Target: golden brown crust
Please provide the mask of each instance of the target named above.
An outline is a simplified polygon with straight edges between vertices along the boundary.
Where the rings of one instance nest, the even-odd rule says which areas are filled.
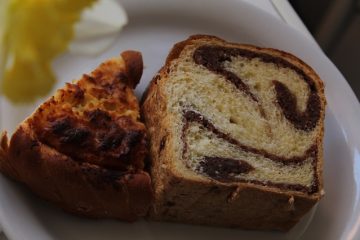
[[[215,36],[206,35],[196,34],[198,35],[193,35],[189,37],[189,38],[185,40],[175,44],[168,55],[167,60],[166,58],[165,66],[168,66],[172,60],[177,59],[184,48],[186,46],[191,43],[191,41],[199,39],[210,40],[216,40],[224,42],[225,41]]]
[[[8,150],[4,149],[7,157],[7,161],[1,161],[1,171],[7,175],[25,184],[42,197],[60,206],[68,211],[86,216],[95,217],[113,217],[129,221],[134,221],[137,217],[146,215],[151,198],[151,192],[150,179],[149,174],[141,170],[132,173],[128,173],[104,168],[88,163],[80,163],[67,156],[62,154],[37,140],[29,126],[24,123],[12,137],[10,143]]]
[[[128,77],[127,81],[130,81],[126,83],[134,89],[139,82],[142,75],[143,70],[143,66],[142,57],[140,52],[130,51],[126,51],[121,53],[121,57],[124,59],[125,65],[125,71]]]
[[[195,35],[184,41],[176,44],[170,52],[165,64],[151,82],[143,98],[142,111],[150,138],[150,154],[152,158],[152,165],[151,174],[155,197],[150,213],[150,218],[157,220],[163,220],[212,225],[235,226],[247,229],[258,229],[267,230],[272,229],[286,231],[296,224],[299,219],[323,196],[322,169],[322,149],[323,125],[325,104],[324,87],[322,81],[310,67],[294,56],[279,50],[226,42],[214,36]],[[321,118],[318,122],[322,124],[322,130],[317,138],[318,150],[317,173],[319,181],[319,190],[312,194],[290,190],[283,190],[275,187],[263,186],[250,183],[225,183],[210,179],[206,180],[186,179],[172,163],[175,154],[171,151],[174,137],[170,129],[170,121],[166,107],[167,99],[164,89],[164,82],[166,81],[171,63],[179,58],[183,49],[194,41],[201,39],[209,44],[213,41],[220,42],[228,46],[245,48],[254,51],[266,53],[283,58],[300,68],[315,81],[316,87],[321,99]]]
[[[110,217],[134,222],[139,216],[145,216],[151,203],[152,197],[151,180],[148,173],[144,171],[144,160],[147,153],[146,144],[146,133],[144,125],[139,121],[139,107],[133,91],[141,75],[142,69],[142,61],[141,56],[138,52],[126,51],[123,58],[115,58],[105,62],[89,75],[84,75],[80,80],[73,84],[68,84],[57,92],[55,96],[44,103],[27,119],[22,123],[13,135],[9,143],[5,134],[2,135],[0,153],[0,171],[10,177],[25,184],[36,193],[42,197],[60,206],[67,211],[91,217]]]
[[[303,196],[288,194],[283,192],[265,188],[259,188],[250,184],[221,184],[214,182],[200,182],[192,180],[188,180],[170,173],[171,169],[163,179],[161,185],[164,192],[155,194],[155,203],[152,207],[150,214],[150,218],[157,221],[177,221],[189,223],[231,227],[240,227],[244,229],[257,230],[274,230],[287,231],[297,223],[305,213],[309,211],[317,201],[316,199]],[[154,189],[158,189],[156,185]]]

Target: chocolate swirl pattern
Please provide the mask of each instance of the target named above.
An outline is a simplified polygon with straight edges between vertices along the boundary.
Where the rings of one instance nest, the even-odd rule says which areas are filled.
[[[165,65],[154,78],[144,97],[142,107],[144,119],[149,132],[152,163],[151,171],[155,195],[155,202],[150,214],[155,219],[228,226],[236,226],[248,229],[275,229],[288,230],[323,196],[322,171],[322,143],[325,100],[322,82],[312,69],[293,55],[278,50],[228,42],[213,36],[195,35],[184,41],[176,44],[169,54]]]
[[[176,67],[170,71],[171,86],[167,89],[172,100],[169,105],[183,122],[182,133],[183,149],[182,158],[190,169],[205,176],[224,182],[234,181],[274,186],[283,189],[290,189],[310,193],[318,192],[317,162],[318,152],[316,137],[320,129],[318,124],[321,116],[321,103],[316,84],[304,71],[285,59],[262,52],[256,52],[243,48],[204,45],[192,46],[185,49],[186,55],[182,55],[183,61],[176,63]],[[189,74],[190,67],[194,70]]]
[[[314,129],[320,117],[320,102],[314,82],[300,69],[283,59],[271,56],[271,55],[263,53],[256,53],[248,50],[236,48],[228,48],[216,46],[200,46],[194,53],[193,58],[195,63],[205,66],[209,70],[222,75],[229,81],[235,85],[239,90],[244,91],[253,101],[258,101],[254,94],[249,89],[249,88],[237,75],[230,71],[226,70],[223,63],[231,61],[231,57],[240,56],[249,59],[257,58],[266,63],[274,63],[280,67],[288,68],[291,69],[301,76],[308,86],[310,91],[305,111],[301,112],[297,111],[297,107],[296,98],[286,86],[286,85],[278,81],[274,80],[273,83],[275,87],[277,101],[282,109],[285,116],[296,128],[306,131],[309,131]]]

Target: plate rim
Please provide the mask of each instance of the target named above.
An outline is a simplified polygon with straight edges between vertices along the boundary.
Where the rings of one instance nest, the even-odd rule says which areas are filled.
[[[360,199],[359,193],[360,175],[360,128],[353,128],[356,124],[360,122],[360,104],[349,84],[337,68],[322,51],[316,43],[310,41],[303,33],[278,19],[273,15],[254,5],[245,1],[235,0],[223,0],[224,4],[237,3],[249,9],[253,9],[251,11],[260,13],[272,21],[277,21],[281,27],[281,31],[289,31],[294,35],[313,45],[313,50],[324,60],[325,65],[329,66],[331,78],[327,79],[325,86],[327,99],[328,99],[328,108],[332,110],[336,108],[336,111],[332,111],[334,117],[337,121],[352,150],[354,150],[352,161],[354,168],[354,175],[357,191],[357,200]],[[360,205],[359,201],[356,201],[353,212],[349,219],[355,224],[351,225],[348,225],[341,236],[342,238],[351,239],[356,239],[360,237]],[[3,227],[3,230],[8,238],[15,239],[21,235],[9,227],[2,210],[2,205],[0,201],[0,222]],[[139,1],[125,0],[121,2],[125,8],[131,4],[138,4]],[[193,0],[193,1],[211,4],[211,2],[215,2],[215,0]],[[155,0],[150,3],[156,6],[156,2],[160,3],[163,0]],[[181,0],[169,0],[168,3],[181,2]],[[342,92],[342,96],[339,96],[336,91]],[[143,0],[144,4],[148,1]],[[183,4],[186,4],[184,0]],[[340,82],[334,82],[340,80]]]

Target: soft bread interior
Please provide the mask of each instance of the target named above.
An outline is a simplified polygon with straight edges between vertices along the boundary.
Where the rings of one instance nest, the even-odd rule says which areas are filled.
[[[276,94],[273,84],[273,80],[277,80],[287,86],[297,99],[297,107],[299,111],[304,111],[309,93],[309,88],[303,78],[293,70],[289,68],[280,67],[273,63],[262,61],[258,58],[249,59],[240,56],[234,57],[224,64],[226,70],[233,72],[242,79],[259,101],[254,101],[246,94],[238,89],[223,76],[210,71],[203,66],[196,64],[193,59],[193,52],[200,46],[204,44],[200,40],[195,43],[184,48],[178,59],[173,60],[169,68],[165,89],[168,101],[167,108],[171,113],[172,128],[178,142],[173,142],[174,150],[182,161],[176,163],[177,167],[191,176],[197,171],[201,173],[200,163],[205,156],[233,158],[243,160],[255,167],[253,171],[232,176],[237,179],[260,181],[264,183],[270,182],[280,184],[299,184],[310,188],[314,180],[314,170],[313,159],[307,158],[300,164],[287,164],[270,160],[262,155],[244,151],[233,145],[217,137],[212,132],[196,123],[191,122],[184,135],[184,111],[192,110],[200,113],[222,132],[244,145],[263,150],[271,154],[285,158],[298,157],[302,156],[312,145],[316,144],[316,138],[321,130],[320,124],[310,131],[305,131],[297,129],[287,120],[276,102]],[[179,146],[188,148],[186,154],[178,150]],[[182,141],[183,135],[187,136],[183,139],[186,145]],[[188,169],[184,168],[184,162]]]

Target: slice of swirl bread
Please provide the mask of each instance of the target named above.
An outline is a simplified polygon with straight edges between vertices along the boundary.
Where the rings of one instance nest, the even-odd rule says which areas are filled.
[[[139,121],[139,106],[133,90],[139,81],[142,74],[143,66],[141,54],[134,51],[125,51],[119,57],[108,60],[103,63],[89,75],[84,74],[82,78],[74,83],[67,83],[65,87],[57,91],[55,95],[45,102],[28,118],[21,123],[9,142],[5,134],[2,135],[0,149],[0,168],[1,172],[26,185],[39,195],[68,211],[83,215],[94,217],[112,217],[124,220],[132,221],[141,216],[146,215],[152,199],[152,192],[150,176],[144,169],[144,160],[147,153],[146,142],[146,132],[144,124]]]
[[[224,40],[211,36],[197,35],[175,45],[168,57],[165,65],[154,78],[143,98],[142,109],[150,137],[152,164],[152,177],[156,199],[151,212],[152,219],[215,225],[234,226],[250,229],[267,229],[288,230],[323,196],[322,171],[324,118],[325,100],[323,83],[311,68],[293,55],[278,50],[225,42]]]

